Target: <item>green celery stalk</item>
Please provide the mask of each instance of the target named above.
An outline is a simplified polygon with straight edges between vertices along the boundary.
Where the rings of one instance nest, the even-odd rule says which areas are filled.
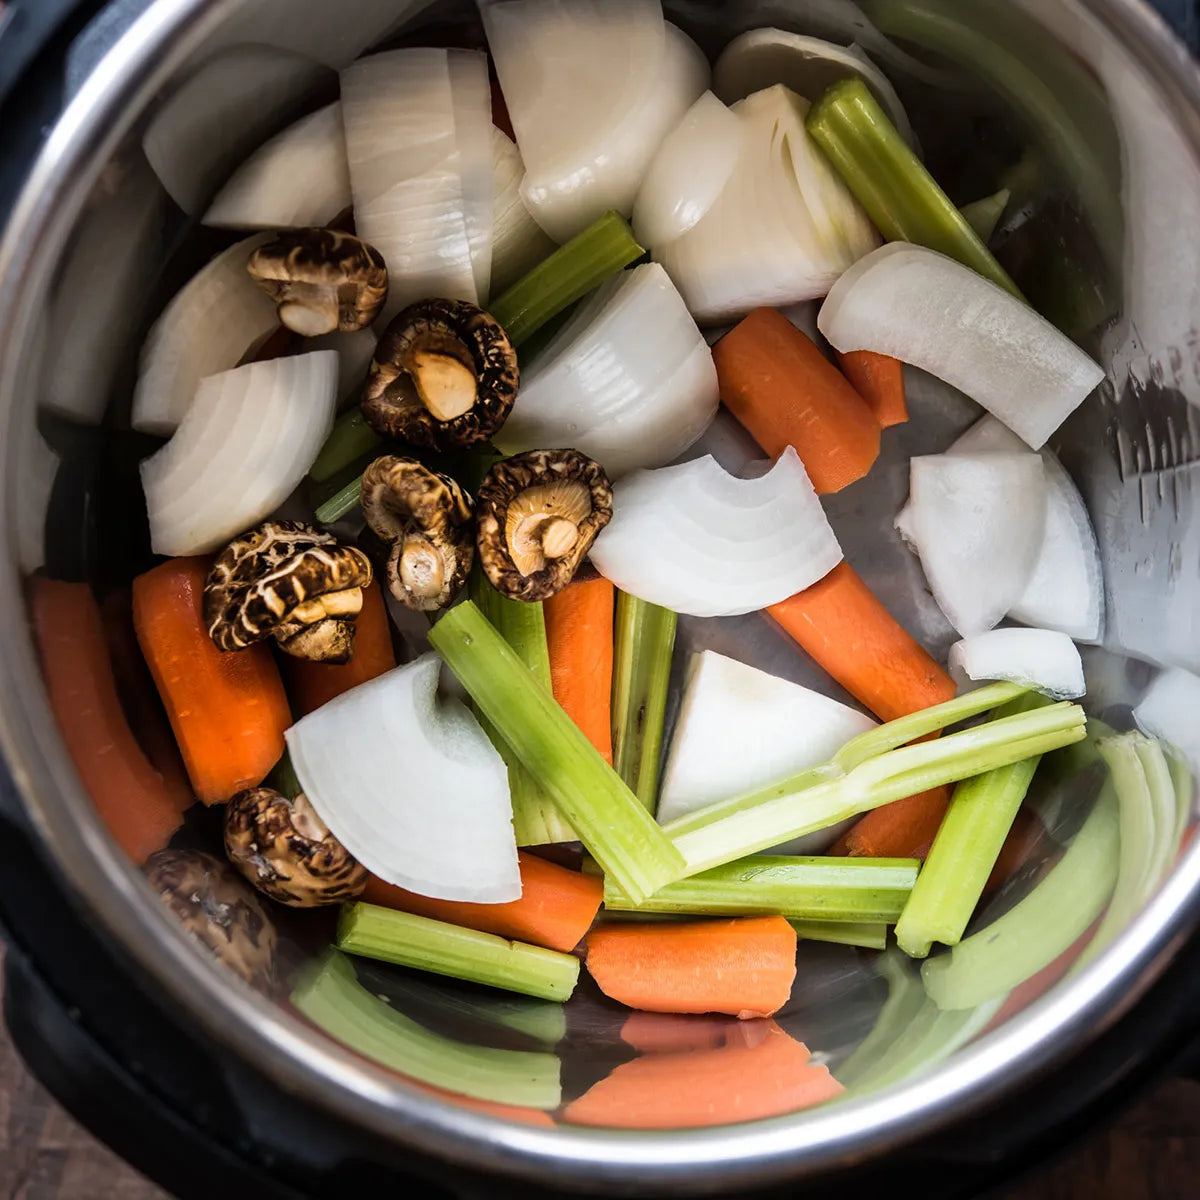
[[[669,681],[677,624],[677,614],[618,590],[616,604],[613,687],[612,694],[612,727],[614,768],[651,814],[656,811],[659,773]]]
[[[338,418],[308,473],[310,478],[318,483],[325,482],[352,465],[361,457],[381,447],[384,440],[368,425],[359,408],[355,407]]]
[[[916,880],[919,863],[914,859],[884,859],[770,856],[746,857],[665,886],[642,904],[636,904],[611,880],[605,879],[605,909],[702,915],[732,915],[777,914],[792,919],[822,922],[895,923]]]
[[[846,945],[881,951],[885,949],[887,941],[887,925],[882,922],[858,922],[789,920],[799,939],[820,942]]]
[[[804,835],[904,797],[961,780],[1071,743],[1085,736],[1084,715],[1079,706],[1063,702],[1034,712],[1005,717],[928,742],[887,749],[888,724],[851,741],[832,761],[765,788],[711,806],[663,826],[684,857],[690,875]],[[970,693],[938,708],[950,709],[969,699]],[[865,744],[877,751],[861,762]],[[914,718],[905,717],[889,725],[904,725]]]
[[[369,1059],[423,1083],[482,1100],[549,1110],[561,1104],[560,1061],[554,1054],[491,1048],[456,1041],[432,1032],[390,1007],[359,984],[350,960],[332,950],[305,970],[291,996],[291,1003],[305,1017],[336,1040]]]
[[[837,1078],[847,1088],[854,1088],[878,1069],[878,1065],[896,1044],[903,1039],[910,1025],[928,1001],[918,973],[906,956],[893,949],[882,953],[874,964],[875,970],[887,983],[888,995],[880,1009],[871,1031],[837,1069]]]
[[[961,941],[949,953],[927,961],[921,971],[927,993],[941,1010],[969,1009],[1000,998],[1058,958],[1083,935],[1107,905],[1117,879],[1119,848],[1119,820],[1114,789],[1107,784],[1098,795],[1093,808],[1061,859],[1025,897],[996,920]]]
[[[1034,757],[964,780],[957,788],[896,928],[897,943],[910,957],[925,958],[934,942],[953,946],[961,939],[1040,762],[1040,757]],[[997,717],[1033,710],[1048,703],[1043,697],[1030,693],[995,711]]]
[[[332,525],[358,507],[361,501],[361,482],[362,478],[361,474],[351,480],[315,509],[315,521],[321,525]]]
[[[608,212],[551,254],[490,304],[491,314],[507,333],[512,344],[518,347],[557,314],[645,253],[634,237],[628,222],[616,212]]]
[[[572,993],[579,977],[580,962],[574,956],[419,916],[364,903],[345,905],[339,920],[336,946],[344,952],[394,963],[424,971],[496,987],[547,1000],[565,1001]]]
[[[626,893],[639,902],[685,873],[683,859],[655,821],[610,766],[472,601],[467,601],[446,612],[432,629],[429,639],[476,704],[527,769],[551,795],[592,856]]]
[[[289,753],[286,749],[281,758],[274,766],[262,785],[271,788],[289,800],[293,800],[303,792],[303,788],[296,775]]]
[[[1154,813],[1154,849],[1149,870],[1144,900],[1148,898],[1173,866],[1178,844],[1175,838],[1175,830],[1177,819],[1176,791],[1168,760],[1159,741],[1136,733],[1135,750],[1147,782]]]
[[[987,243],[992,236],[1010,200],[1011,192],[1009,188],[1003,188],[992,195],[964,205],[960,211],[962,215],[983,243]]]
[[[953,258],[1020,298],[1019,290],[964,217],[929,174],[861,80],[848,78],[831,85],[808,111],[805,126],[885,238],[925,246]]]
[[[469,594],[480,610],[544,687],[551,691],[550,665],[542,602],[526,603],[509,599],[496,590],[478,568],[472,572],[469,582]],[[508,766],[514,830],[518,846],[540,845],[577,840],[574,832],[548,793],[526,768],[485,716],[479,714],[482,726]]]

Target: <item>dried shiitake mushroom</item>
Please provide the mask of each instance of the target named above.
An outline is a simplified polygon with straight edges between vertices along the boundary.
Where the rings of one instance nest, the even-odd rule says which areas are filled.
[[[277,935],[273,924],[256,896],[226,863],[198,851],[164,850],[151,855],[144,867],[145,877],[189,933],[226,966],[259,991],[271,993],[276,977]]]
[[[267,896],[292,907],[309,908],[336,904],[358,898],[367,883],[368,873],[324,824],[302,792],[293,801],[271,788],[260,787],[240,792],[231,799],[225,813],[224,840],[228,858],[244,877]]]
[[[530,451],[510,457],[493,466],[477,492],[477,545],[482,567],[493,586],[509,598],[538,602],[554,595],[571,581],[591,546],[612,515],[612,489],[602,466],[573,449]]]
[[[386,456],[376,459],[363,474],[361,488],[363,514],[373,533],[392,546],[386,569],[389,590],[397,600],[413,611],[434,611],[447,606],[465,583],[474,557],[474,517],[471,499],[453,479],[438,473],[409,458]]]
[[[353,656],[354,619],[362,608],[362,589],[373,581],[370,560],[357,548],[340,545],[335,537],[298,522],[267,522],[232,541],[215,561],[205,584],[203,617],[210,636],[220,650],[237,651],[272,636],[283,651],[295,657],[343,664]]]
[[[349,332],[366,328],[378,315],[388,295],[388,277],[385,262],[378,250],[350,234],[323,228],[301,228],[284,231],[254,251],[246,266],[254,281],[276,301],[281,322],[289,329],[307,338],[339,331]]]
[[[376,348],[361,407],[365,420],[380,436],[443,452],[483,442],[499,429],[511,410],[516,395],[519,377],[516,353],[503,329],[492,317],[466,301],[435,299],[419,302],[402,311],[388,327]]]

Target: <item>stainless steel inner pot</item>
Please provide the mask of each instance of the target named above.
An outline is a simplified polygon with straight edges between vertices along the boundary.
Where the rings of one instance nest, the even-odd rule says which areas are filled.
[[[81,909],[139,964],[149,985],[268,1080],[383,1138],[480,1169],[571,1187],[681,1191],[731,1189],[816,1174],[879,1155],[960,1118],[1074,1054],[1133,1004],[1166,965],[1200,914],[1200,848],[1194,845],[1118,942],[1027,1007],[963,1014],[905,1055],[887,1060],[867,1042],[853,1069],[874,1082],[825,1107],[741,1125],[645,1133],[510,1121],[426,1091],[344,1048],[226,973],[188,939],[100,827],[47,707],[22,593],[31,571],[110,584],[126,581],[145,545],[133,462],[147,448],[124,432],[138,342],[165,298],[218,244],[180,210],[204,203],[247,151],[332,91],[338,66],[409,29],[473,22],[471,5],[393,0],[155,0],[87,78],[50,136],[0,245],[0,419],[3,423],[0,583],[0,741],[30,824]],[[711,54],[740,30],[772,24],[863,46],[901,91],[934,172],[959,203],[990,193],[1006,178],[1023,178],[1034,218],[1012,232],[1005,259],[1028,295],[1105,363],[1108,379],[1053,443],[1086,497],[1103,549],[1109,617],[1103,646],[1086,650],[1090,710],[1119,723],[1160,666],[1200,667],[1200,423],[1200,73],[1150,10],[1134,0],[863,0],[755,0],[737,5],[683,0],[667,12]],[[849,557],[905,624],[938,653],[951,635],[890,524],[904,494],[908,455],[942,449],[978,410],[943,384],[911,375],[912,423],[893,431],[872,479],[833,498],[829,512]],[[896,975],[873,953],[811,943],[802,946],[798,988],[779,1022],[839,1073],[871,1034]],[[584,1087],[633,1052],[620,1041],[621,1014],[590,992],[575,1006],[557,1050],[568,1089]],[[684,625],[681,652],[706,645],[838,694],[763,618]],[[440,1031],[470,1046],[489,1038],[449,984],[404,981],[390,1001],[419,1022],[440,1008]],[[265,97],[249,85],[265,61],[280,83]],[[164,123],[187,153],[155,155]]]

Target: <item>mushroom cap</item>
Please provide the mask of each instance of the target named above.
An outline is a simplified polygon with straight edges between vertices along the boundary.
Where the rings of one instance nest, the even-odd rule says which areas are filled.
[[[253,279],[277,302],[282,323],[303,336],[317,336],[337,330],[348,332],[365,328],[379,315],[388,295],[388,274],[383,256],[372,246],[351,234],[323,228],[300,228],[283,231],[253,252],[246,266]]]
[[[150,856],[143,869],[146,878],[189,933],[226,966],[257,990],[270,994],[275,986],[278,942],[275,927],[252,890],[228,865],[207,854],[186,850],[162,850]]]
[[[454,479],[429,469],[414,459],[385,455],[373,461],[363,474],[361,488],[363,513],[371,531],[391,546],[386,572],[390,593],[408,608],[417,611],[436,611],[450,602],[466,582],[474,557],[474,508],[470,497]]]
[[[224,840],[228,858],[247,880],[267,896],[292,907],[309,908],[335,904],[358,898],[366,885],[369,874],[326,827],[302,793],[293,800],[270,788],[260,787],[243,791],[231,798],[225,813]]]
[[[491,469],[477,491],[477,545],[482,567],[493,587],[510,598],[531,602],[548,599],[570,583],[593,542],[612,516],[612,487],[601,465],[574,449],[528,451],[503,460]]]
[[[371,366],[361,407],[366,421],[379,435],[443,453],[484,442],[498,430],[510,412],[517,392],[519,375],[516,352],[497,320],[473,305],[457,300],[433,299],[415,303],[398,314],[381,337]]]
[[[372,583],[371,561],[358,548],[340,545],[335,537],[298,522],[266,522],[231,542],[214,563],[205,585],[203,615],[210,636],[220,650],[237,651],[274,635],[286,652],[323,661],[347,661],[352,651],[354,627],[348,622],[362,607],[361,589]]]

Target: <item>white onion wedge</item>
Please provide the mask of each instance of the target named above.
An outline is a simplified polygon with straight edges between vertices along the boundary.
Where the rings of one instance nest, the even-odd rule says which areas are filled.
[[[139,374],[133,399],[132,424],[138,431],[161,436],[171,436],[186,414],[202,378],[235,368],[249,350],[279,326],[275,303],[253,281],[245,268],[251,253],[270,236],[258,233],[230,247],[201,269],[172,299],[150,330],[142,349]]]
[[[633,207],[632,223],[636,238],[643,246],[660,246],[682,235],[699,222],[721,193],[739,158],[743,128],[740,118],[710,92],[706,91],[688,110],[679,124],[666,137],[649,165]]]
[[[464,213],[478,303],[485,307],[491,290],[493,243],[493,182],[492,101],[486,54],[474,51],[452,49],[447,52],[451,95],[454,108],[455,132],[459,151]]]
[[[645,264],[612,278],[575,314],[524,375],[512,412],[494,440],[507,453],[555,444],[572,446],[597,459],[614,480],[638,467],[658,467],[676,458],[702,434],[718,410],[718,383],[711,353],[674,286],[659,264]]]
[[[912,145],[914,138],[906,112],[889,80],[857,45],[843,46],[817,38],[773,28],[752,29],[733,39],[722,52],[713,68],[713,90],[728,105],[762,89],[779,83],[810,101],[815,101],[832,84],[847,77],[857,77],[866,84],[905,140]]]
[[[803,121],[809,102],[778,86],[754,94],[733,107],[744,123],[741,153],[726,186],[706,215],[691,230],[663,246],[653,247],[653,257],[664,265],[698,321],[703,325],[738,319],[757,306],[783,306],[825,295],[851,265],[878,245],[878,235],[862,210],[809,137]]]
[[[1037,450],[1104,378],[1104,371],[1057,329],[1018,298],[955,261],[927,248],[892,242],[858,261],[832,288],[818,316],[818,328],[838,351],[869,350],[899,358],[932,373],[973,398]]]
[[[1009,681],[1038,690],[1056,700],[1082,697],[1086,691],[1082,661],[1078,649],[1067,635],[1049,630],[1026,628],[1004,628],[991,630],[962,640],[952,645],[949,652],[948,665],[952,677],[962,687],[973,681]]]
[[[378,340],[373,330],[369,328],[350,332],[337,331],[315,338],[305,340],[303,344],[306,351],[333,350],[338,356],[338,377],[337,402],[339,409],[357,401],[365,383]]]
[[[498,295],[555,250],[555,244],[531,216],[521,195],[521,186],[525,172],[523,161],[515,143],[500,129],[492,128],[493,165],[493,199],[492,292]]]
[[[964,638],[990,629],[1002,619],[1025,588],[1039,552],[1045,521],[1045,488],[1041,457],[1026,452],[1019,454],[992,453],[914,457],[909,464],[914,540],[933,595],[950,622]]]
[[[591,559],[599,571],[626,592],[676,612],[699,617],[727,616],[760,610],[806,588],[828,573],[842,559],[840,548],[796,452],[789,446],[770,471],[754,480],[730,476],[709,456],[659,470],[635,472],[614,487],[614,517],[592,546]]]
[[[818,693],[712,651],[703,651],[691,659],[661,789],[656,819],[663,824],[733,796],[762,787],[829,760],[850,739],[874,727],[874,720]],[[836,826],[775,849],[777,853],[819,853],[837,838]]]
[[[1162,672],[1153,682],[1133,710],[1133,716],[1142,731],[1169,744],[1185,758],[1194,776],[1200,776],[1200,677],[1182,668],[1170,668]]]
[[[479,903],[504,903],[520,898],[521,889],[506,766],[473,716],[461,701],[437,697],[441,660],[431,653],[349,691],[299,721],[285,734],[292,764],[310,802],[327,827],[369,871],[389,883],[434,898]]]
[[[212,551],[269,515],[284,502],[302,480],[332,426],[337,392],[338,358],[330,350],[253,363],[202,380],[188,412],[170,442],[140,464],[154,551],[166,555],[190,555]]]
[[[222,187],[202,219],[204,225],[243,230],[263,230],[327,225],[352,204],[341,104],[336,101],[295,122],[251,154]]]

